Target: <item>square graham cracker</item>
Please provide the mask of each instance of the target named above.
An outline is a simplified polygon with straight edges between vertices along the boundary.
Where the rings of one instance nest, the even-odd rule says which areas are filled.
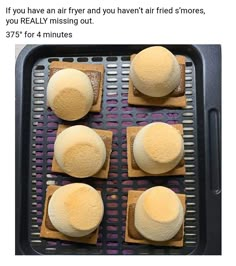
[[[76,63],[68,62],[52,61],[50,65],[50,77],[56,72],[62,69],[69,68],[71,68],[79,70],[87,74],[91,82],[93,90],[94,97],[94,101],[92,106],[90,110],[90,112],[100,112],[101,110],[102,98],[103,89],[104,73],[104,66],[101,64],[88,64]]]
[[[97,243],[98,235],[99,228],[98,228],[87,236],[81,237],[73,237],[67,236],[58,231],[54,228],[55,229],[47,227],[52,227],[51,222],[48,215],[48,204],[52,194],[61,186],[51,185],[47,187],[45,202],[44,209],[44,213],[41,227],[40,232],[40,237],[45,238],[56,239],[80,243],[91,244],[95,245]],[[101,191],[98,191],[100,195],[101,195]],[[47,225],[50,224],[50,226]]]
[[[108,177],[109,170],[110,164],[110,157],[112,150],[112,140],[113,132],[111,131],[106,130],[94,129],[92,128],[102,139],[104,142],[106,149],[106,158],[105,162],[103,166],[93,177],[95,177],[103,179],[107,179]],[[63,171],[58,164],[56,160],[54,155],[53,154],[52,166],[51,171],[54,172],[60,173],[64,173]],[[65,129],[71,127],[68,125],[60,124],[58,127],[57,132],[57,136]]]
[[[132,105],[150,106],[171,107],[182,107],[182,108],[186,106],[185,85],[185,57],[183,56],[176,56],[176,58],[180,66],[181,72],[181,76],[179,88],[177,88],[170,94],[166,96],[162,97],[153,97],[145,95],[141,92],[135,93],[135,89],[131,80],[131,78],[129,78],[128,100],[128,103]],[[183,90],[184,90],[184,95],[177,96],[175,92]],[[135,56],[135,54],[134,53],[132,56],[131,54],[131,63]]]
[[[184,239],[184,222],[181,227],[179,232],[171,239],[167,241],[153,241],[146,239],[143,237],[139,239],[134,238],[129,234],[130,230],[129,226],[133,226],[134,227],[134,224],[131,224],[129,220],[129,216],[130,214],[129,209],[130,205],[135,204],[136,204],[137,201],[139,197],[144,191],[140,191],[130,190],[129,189],[128,194],[127,206],[126,221],[125,238],[125,242],[131,243],[142,244],[147,244],[159,246],[168,246],[179,247],[183,247]],[[186,208],[186,204],[185,202],[186,198],[185,194],[177,194],[181,202],[185,213]],[[137,230],[138,229],[134,228],[136,232]]]
[[[128,169],[128,176],[132,178],[138,177],[151,176],[172,176],[185,175],[185,168],[184,159],[182,159],[178,165],[175,168],[168,172],[160,174],[151,174],[147,173],[139,168],[138,166],[134,167],[134,161],[136,165],[136,163],[133,154],[132,146],[133,140],[139,131],[141,130],[142,126],[137,126],[133,127],[127,127],[126,131],[127,143],[127,149]],[[183,136],[183,128],[182,124],[173,124],[172,126],[175,127]]]

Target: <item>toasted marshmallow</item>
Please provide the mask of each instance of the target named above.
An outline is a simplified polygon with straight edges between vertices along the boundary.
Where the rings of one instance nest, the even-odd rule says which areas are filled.
[[[57,136],[54,146],[54,155],[57,162],[61,169],[66,173],[74,177],[78,177],[82,178],[92,176],[98,172],[102,167],[105,161],[106,157],[106,150],[105,145],[103,141],[99,135],[92,129],[88,127],[80,125],[76,125],[68,128],[63,131]]]
[[[170,51],[163,47],[159,46],[154,46],[145,49],[138,53],[134,58],[131,63],[130,70],[130,77],[135,88],[144,94],[153,97],[162,97],[170,94],[173,90],[179,86],[181,74],[180,69],[178,62],[176,58]]]
[[[51,77],[48,83],[47,90],[47,96],[48,104],[56,115],[64,120],[73,121],[81,118],[87,114],[91,108],[93,103],[93,91],[92,86],[90,80],[86,74],[78,70],[69,68],[67,69],[59,70]]]
[[[137,134],[134,140],[133,148],[133,152],[135,160],[138,166],[144,171],[150,174],[160,174],[165,173],[171,170],[176,167],[182,158],[184,153],[184,146],[183,139],[179,131],[172,126],[162,122],[154,122],[143,127]]]
[[[104,207],[102,199],[98,192],[92,187],[86,184],[80,183],[76,183],[67,185],[61,187],[54,192],[49,202],[48,209],[48,214],[51,221],[54,227],[60,232],[68,236],[73,237],[82,237],[87,235],[94,231],[98,227],[101,222],[103,215],[104,211]]]
[[[135,226],[138,231],[146,238],[153,241],[165,241],[169,240],[175,236],[183,223],[184,217],[184,211],[181,202],[175,192],[167,188],[160,186],[156,186],[158,187],[153,187],[145,191],[138,199],[136,203],[135,212]]]

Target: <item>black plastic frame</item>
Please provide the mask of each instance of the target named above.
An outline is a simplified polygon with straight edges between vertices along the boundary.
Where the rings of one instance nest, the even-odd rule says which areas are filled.
[[[183,51],[192,58],[196,67],[197,97],[197,123],[199,150],[198,148],[199,159],[199,170],[200,210],[200,242],[198,246],[192,254],[221,254],[221,45],[164,45],[168,48],[177,53]],[[69,56],[86,55],[87,45],[63,45],[63,50],[61,45],[28,45],[22,51],[18,57],[16,64],[15,80],[16,84],[16,157],[15,192],[16,196],[15,205],[15,250],[16,254],[38,254],[31,247],[25,233],[24,227],[27,223],[27,215],[23,215],[28,212],[27,194],[29,190],[27,186],[28,182],[28,164],[30,159],[29,146],[30,110],[31,102],[30,95],[26,90],[30,88],[32,66],[38,58],[47,57],[68,56],[66,51],[70,51]],[[112,51],[118,55],[124,54],[126,50],[131,50],[135,53],[150,45],[94,45],[94,55],[103,55],[103,51],[108,50]]]

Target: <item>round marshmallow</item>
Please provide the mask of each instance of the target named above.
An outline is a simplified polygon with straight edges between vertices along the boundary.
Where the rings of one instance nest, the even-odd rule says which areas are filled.
[[[66,173],[74,177],[78,177],[82,178],[92,176],[98,172],[102,167],[105,162],[106,156],[106,150],[105,145],[103,141],[99,135],[92,129],[88,127],[80,125],[76,125],[68,128],[63,131],[57,136],[54,146],[54,155],[57,162],[61,169]]]
[[[86,74],[78,70],[69,68],[67,69],[60,70],[53,74],[48,83],[47,90],[47,96],[48,104],[56,115],[62,119],[72,121],[79,119],[83,117],[88,113],[92,106],[93,102],[93,91],[92,86],[90,80]]]
[[[154,122],[143,127],[137,134],[134,140],[133,148],[133,152],[135,160],[139,167],[144,171],[150,174],[160,174],[165,173],[171,170],[176,167],[182,158],[184,153],[184,146],[183,139],[180,133],[177,129],[172,126],[165,123],[159,122]]]
[[[162,97],[170,94],[173,90],[179,86],[181,74],[180,69],[178,62],[176,58],[170,51],[163,47],[159,46],[154,46],[145,49],[138,53],[134,58],[131,63],[130,70],[130,77],[135,88],[144,94],[148,96],[155,97]]]
[[[73,237],[82,237],[87,235],[94,231],[98,227],[101,222],[103,216],[104,210],[103,202],[101,197],[97,191],[92,187],[86,184],[80,183],[76,183],[67,185],[61,187],[54,192],[49,202],[48,209],[48,214],[51,221],[54,227],[60,232],[68,236]]]
[[[169,189],[161,186],[157,186],[147,190],[138,198],[135,209],[135,226],[138,231],[146,238],[153,241],[165,241],[169,240],[175,236],[183,223],[184,217],[184,211],[181,202],[176,193]]]

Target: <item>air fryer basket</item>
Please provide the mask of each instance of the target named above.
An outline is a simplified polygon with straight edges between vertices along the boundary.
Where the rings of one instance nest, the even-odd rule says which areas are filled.
[[[139,51],[151,45],[101,45],[97,46],[65,45],[42,45],[38,46],[27,46],[18,57],[16,68],[16,254],[158,254],[221,254],[221,135],[220,123],[221,103],[221,51],[219,45],[165,45],[175,54],[185,55],[186,59],[186,86],[187,106],[183,109],[173,109],[150,107],[130,106],[127,102],[130,60],[130,55]],[[102,190],[105,212],[100,228],[98,242],[96,246],[40,238],[39,233],[42,220],[46,187],[51,184],[64,185],[73,182],[84,182]],[[161,247],[131,244],[124,242],[127,194],[129,189],[143,190],[156,185],[167,186],[176,192],[185,193],[187,198],[183,248]],[[169,123],[182,123],[184,127],[184,135],[186,175],[178,177],[147,177],[132,179],[127,177],[126,126],[145,125],[155,121],[161,121]],[[56,117],[46,105],[46,90],[48,79],[50,62],[57,60],[71,62],[80,62],[105,65],[105,71],[102,109],[101,113],[90,113],[83,119],[72,123],[63,121]],[[81,180],[75,179],[64,174],[57,174],[51,173],[51,165],[53,153],[53,147],[57,128],[59,123],[76,124],[83,124],[95,128],[113,130],[113,140],[109,178],[105,180],[90,178]]]

